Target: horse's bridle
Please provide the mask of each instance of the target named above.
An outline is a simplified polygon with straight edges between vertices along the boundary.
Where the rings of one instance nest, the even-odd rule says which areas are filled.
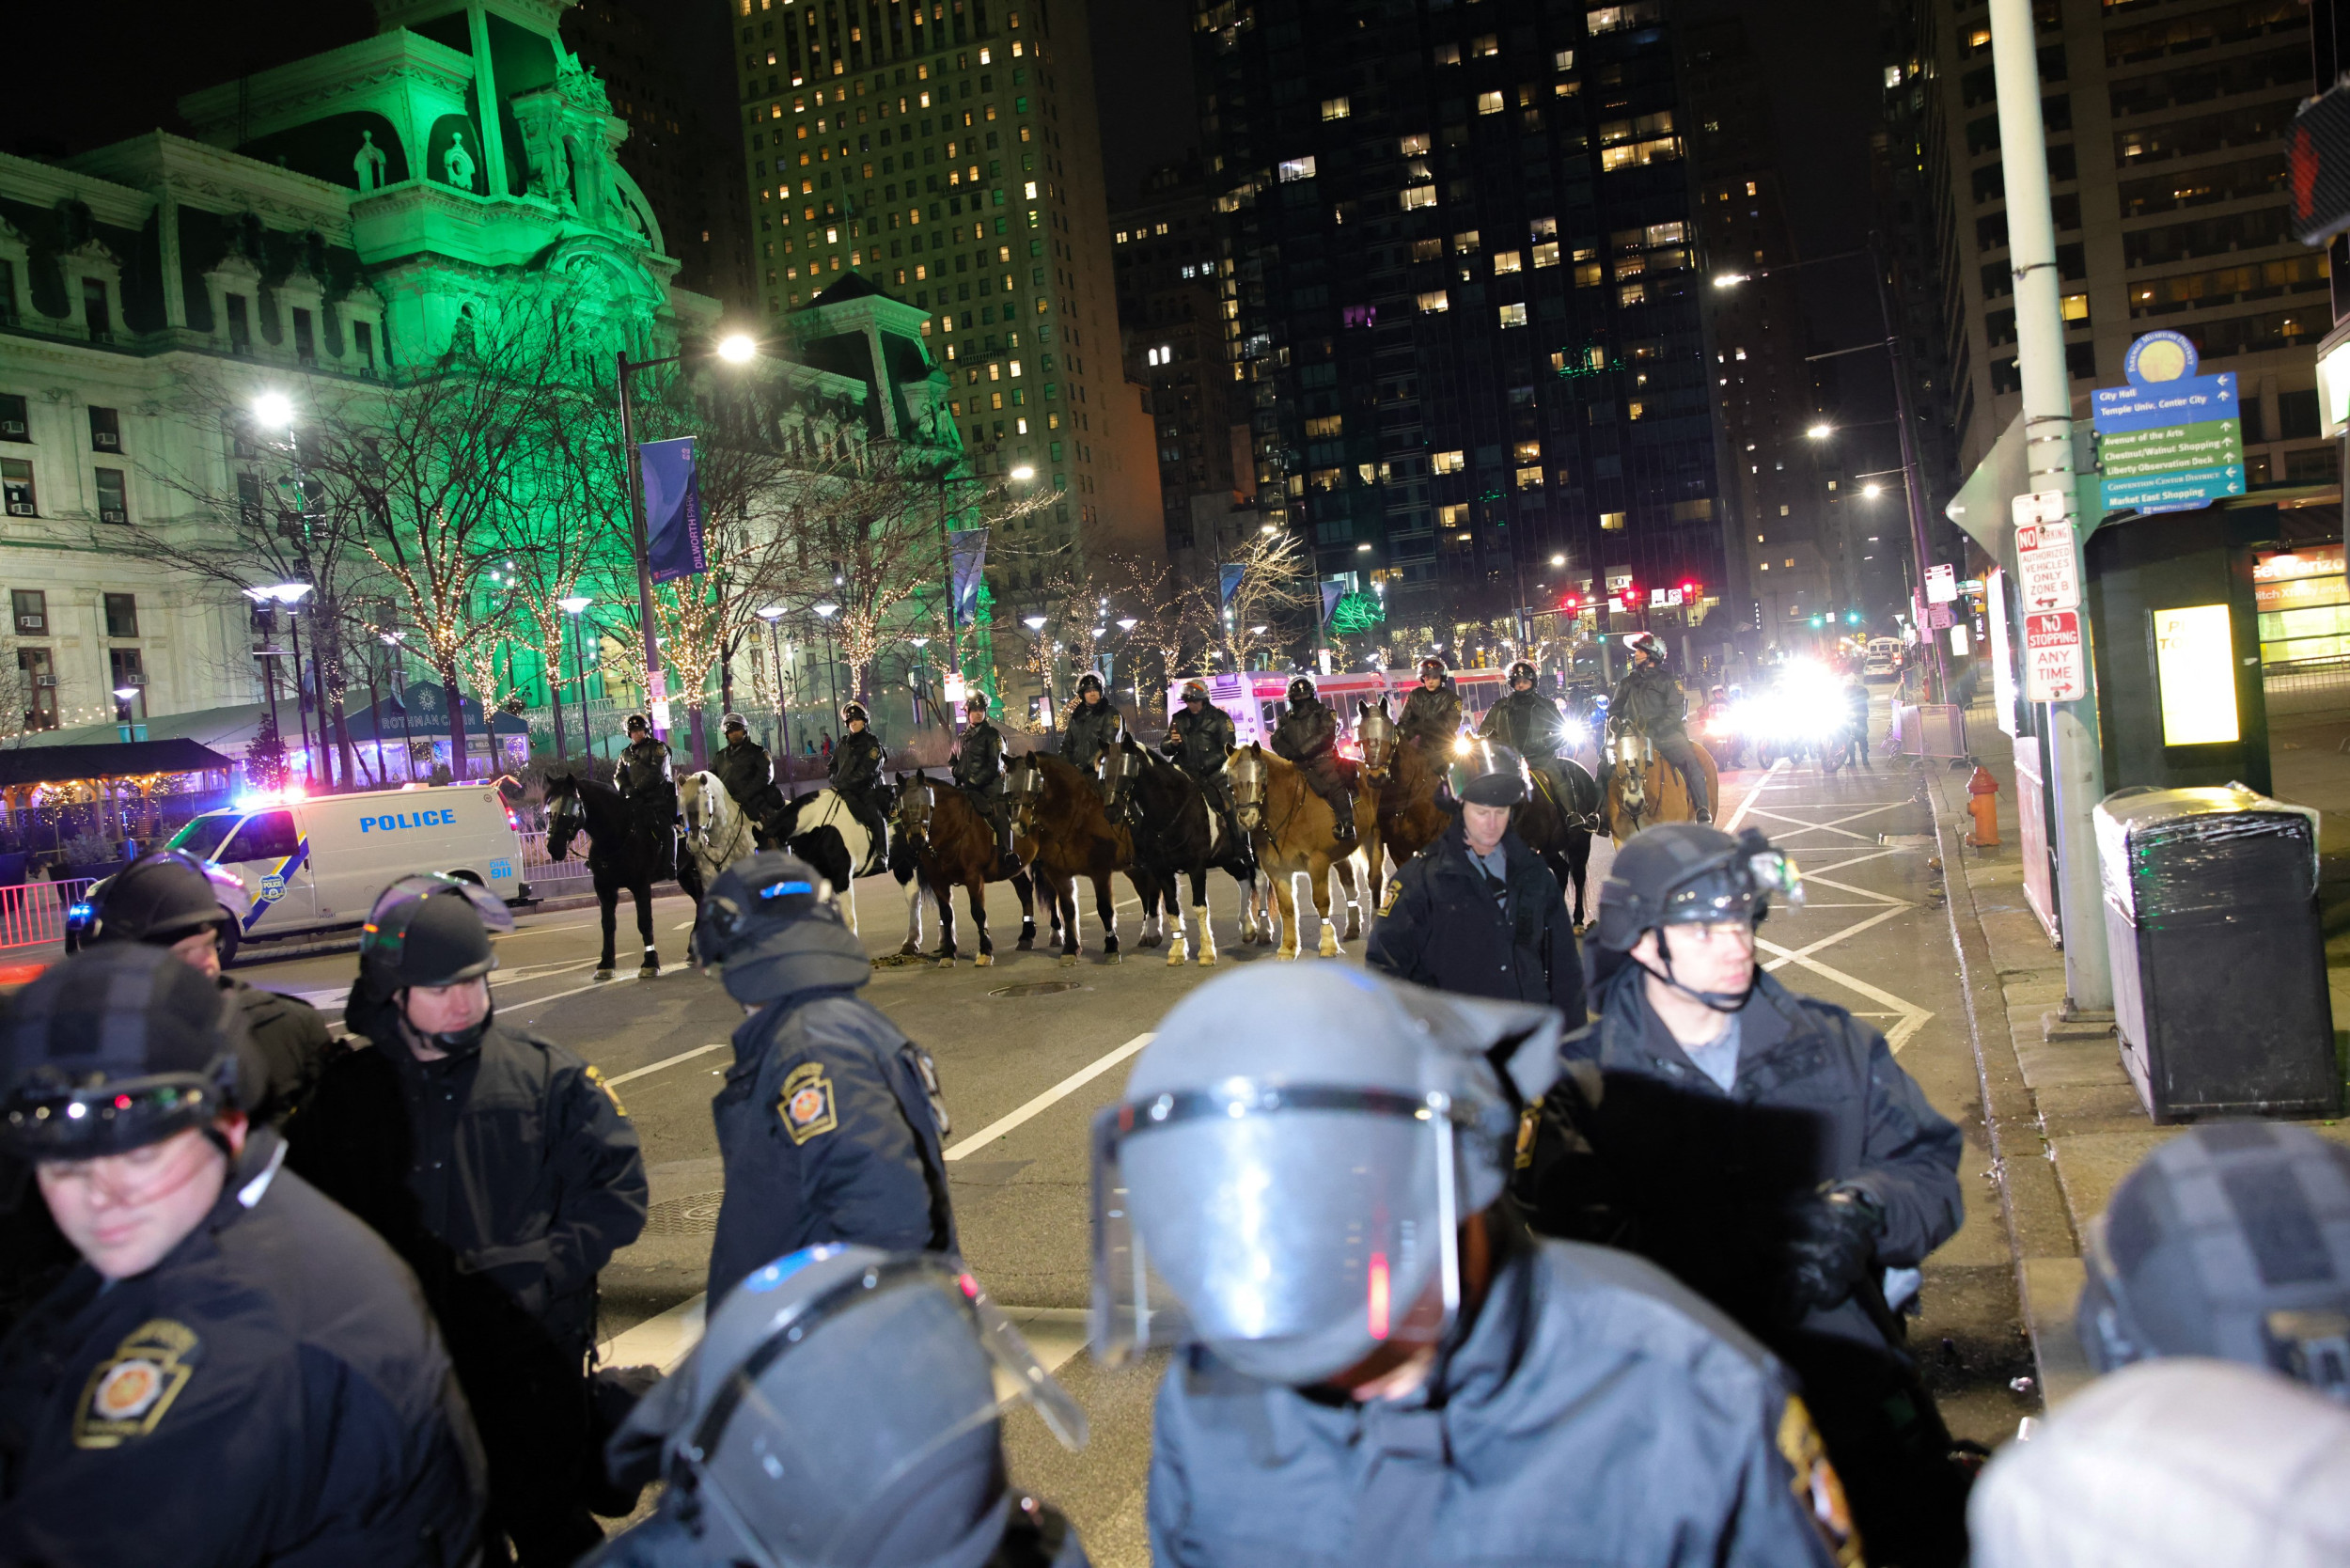
[[[1007,792],[1014,800],[1014,825],[1023,837],[1034,837],[1034,806],[1044,794],[1046,781],[1042,768],[1031,756],[1024,756],[1016,760],[1007,776]]]
[[[1254,832],[1263,824],[1265,797],[1269,792],[1270,771],[1260,755],[1238,750],[1226,769],[1231,783],[1230,792],[1234,820],[1244,832]]]
[[[1134,785],[1142,773],[1143,760],[1137,751],[1129,751],[1124,745],[1106,747],[1097,770],[1102,785],[1106,813],[1112,822],[1123,820],[1133,823],[1138,813],[1134,799]]]
[[[723,851],[713,843],[711,834],[716,813],[703,808],[701,804],[713,789],[723,790],[725,785],[713,775],[705,771],[694,776],[698,782],[694,793],[695,805],[685,810],[687,830],[719,864],[729,864],[739,857],[743,838],[753,828],[749,811],[742,810],[729,842]],[[705,819],[697,824],[697,816]]]
[[[908,841],[927,836],[934,803],[932,781],[927,775],[916,775],[901,788],[893,815],[901,839]]]
[[[1364,713],[1357,724],[1356,734],[1362,749],[1361,762],[1364,777],[1375,787],[1384,786],[1387,780],[1395,757],[1398,729],[1383,710],[1374,708]]]

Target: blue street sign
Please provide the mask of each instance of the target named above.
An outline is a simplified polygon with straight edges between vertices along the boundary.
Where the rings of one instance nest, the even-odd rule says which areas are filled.
[[[2236,418],[2239,413],[2235,373],[2224,372],[2213,375],[2184,376],[2171,381],[2092,389],[2092,425],[2099,433],[2135,431]]]
[[[2244,467],[2240,463],[2221,465],[2101,480],[2101,500],[2107,511],[2132,508],[2142,512],[2196,510],[2217,498],[2245,494]]]

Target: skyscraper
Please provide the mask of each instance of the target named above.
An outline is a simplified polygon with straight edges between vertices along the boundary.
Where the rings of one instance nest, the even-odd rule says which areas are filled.
[[[1221,277],[1253,433],[1257,504],[1267,517],[1308,534],[1320,570],[1386,583],[1392,658],[1435,642],[1466,658],[1499,657],[1512,609],[1614,594],[1618,631],[1646,621],[1677,641],[1716,604],[1723,581],[1723,517],[1673,47],[1660,0],[1592,8],[1546,0],[1487,0],[1452,8],[1205,5],[1196,11],[1195,47],[1212,190],[1226,219],[1230,274]],[[1699,651],[1726,643],[1734,628],[1720,622],[1690,633]]]

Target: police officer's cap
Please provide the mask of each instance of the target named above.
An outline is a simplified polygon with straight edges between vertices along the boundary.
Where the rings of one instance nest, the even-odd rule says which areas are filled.
[[[2198,1126],[2163,1144],[2123,1181],[2092,1231],[2076,1323],[2091,1361],[2101,1371],[2157,1356],[2210,1356],[2270,1367],[2350,1402],[2350,1152],[2303,1127],[2244,1122]]]
[[[0,1035],[0,1145],[27,1160],[84,1159],[135,1150],[258,1102],[264,1075],[231,996],[159,946],[116,941],[86,949],[48,969],[21,993]]]
[[[723,719],[721,725],[722,731],[740,730],[747,731],[747,724],[743,715],[737,713],[728,713]]]
[[[835,985],[859,986],[870,980],[870,961],[827,934],[845,926],[830,885],[819,870],[786,852],[767,849],[745,856],[720,872],[708,888],[697,913],[690,945],[692,958],[705,967],[718,967],[728,995],[744,1003],[763,1003],[773,994],[767,970],[774,963],[790,961],[797,973]]]
[[[242,919],[250,908],[250,900],[240,879],[230,872],[200,863],[180,851],[162,850],[141,855],[123,870],[93,889],[86,902],[69,914],[69,925],[89,943],[128,940],[168,946],[208,927],[217,929],[225,947],[231,949]]]
[[[1196,699],[1203,702],[1207,700],[1209,696],[1208,689],[1202,682],[1192,680],[1185,682],[1182,689],[1182,698],[1186,704]]]
[[[1767,914],[1769,893],[1778,892],[1792,903],[1801,902],[1801,882],[1794,864],[1751,827],[1734,837],[1717,827],[1693,823],[1658,823],[1635,835],[1621,847],[1601,887],[1595,942],[1603,948],[1628,952],[1646,931],[1671,924],[1762,920]]]
[[[1418,666],[1420,674],[1424,677],[1432,674],[1441,678],[1446,672],[1447,666],[1441,658],[1432,654],[1421,659]]]
[[[1096,1351],[1112,1357],[1152,1341],[1131,1293],[1135,1245],[1181,1305],[1188,1335],[1247,1375],[1292,1385],[1313,1384],[1361,1359],[1443,1278],[1459,1225],[1500,1197],[1524,1105],[1546,1090],[1557,1074],[1560,1015],[1551,1008],[1457,996],[1330,964],[1302,969],[1259,965],[1216,979],[1179,1001],[1137,1060],[1122,1101],[1096,1119]]]
[[[615,1471],[631,1471],[649,1450],[661,1451],[674,1498],[700,1520],[704,1561],[751,1560],[807,1568],[880,1564],[946,1568],[987,1562],[1001,1542],[1011,1503],[1001,1454],[997,1371],[1007,1373],[1065,1445],[1082,1446],[1086,1419],[969,1275],[941,1256],[832,1244],[801,1250],[753,1272],[719,1304],[690,1359],[634,1408],[607,1450]]]
[[[1530,799],[1531,788],[1527,763],[1514,748],[1488,740],[1471,742],[1468,751],[1454,767],[1454,792],[1461,801],[1486,807],[1515,807]]]
[[[1647,632],[1637,632],[1626,639],[1626,648],[1632,652],[1648,654],[1661,661],[1667,656],[1664,644],[1654,634]]]

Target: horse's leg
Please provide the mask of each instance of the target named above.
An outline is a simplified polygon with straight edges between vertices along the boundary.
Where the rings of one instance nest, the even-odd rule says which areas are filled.
[[[1342,949],[1332,920],[1330,877],[1335,866],[1325,861],[1311,869],[1311,881],[1316,913],[1320,920],[1321,932],[1318,952],[1324,958],[1339,957]],[[1349,871],[1342,879],[1351,886],[1352,877]]]
[[[1299,945],[1294,887],[1294,872],[1275,875],[1273,892],[1278,910],[1280,924],[1280,936],[1276,955],[1279,960],[1293,960],[1298,956]]]
[[[1144,949],[1156,948],[1162,942],[1160,885],[1156,873],[1138,866],[1128,870],[1129,881],[1136,891],[1140,911],[1136,947]]]
[[[1026,871],[1014,874],[1010,880],[1022,909],[1022,930],[1016,944],[1016,950],[1033,950],[1037,934],[1034,915],[1034,881]]]
[[[1214,966],[1217,961],[1207,898],[1208,869],[1203,862],[1189,869],[1189,881],[1192,903],[1192,914],[1198,930],[1198,963],[1201,967]]]
[[[595,976],[596,980],[610,980],[616,973],[616,949],[618,888],[598,886],[596,889],[599,903],[602,931],[602,951]]]
[[[643,952],[639,974],[640,979],[656,979],[660,971],[660,962],[654,931],[653,909],[653,895],[649,882],[641,882],[632,890],[636,911],[636,921],[643,946]]]
[[[952,967],[958,953],[955,927],[955,917],[951,901],[953,884],[942,878],[932,889],[938,904],[941,937],[940,946],[935,956],[940,967]]]
[[[1171,931],[1167,963],[1171,965],[1180,965],[1187,961],[1189,929],[1180,893],[1181,870],[1170,870],[1166,878],[1165,888],[1167,918]]]
[[[1057,876],[1048,886],[1061,944],[1060,962],[1063,965],[1073,965],[1078,962],[1080,951],[1078,926],[1078,911],[1073,877]]]
[[[1348,855],[1340,857],[1334,866],[1346,895],[1347,906],[1347,921],[1346,941],[1360,940],[1364,900],[1356,883],[1355,856]]]
[[[992,941],[989,934],[985,907],[984,870],[974,870],[966,884],[968,900],[972,917],[977,932],[977,954],[975,961],[976,966],[992,966],[994,962]]]
[[[1091,879],[1096,895],[1097,913],[1104,931],[1104,952],[1105,961],[1114,964],[1122,962],[1118,927],[1115,899],[1110,873],[1095,872]]]
[[[1567,862],[1573,885],[1573,919],[1575,930],[1579,934],[1585,924],[1585,903],[1588,866],[1592,838],[1588,831],[1576,830],[1567,836]]]

